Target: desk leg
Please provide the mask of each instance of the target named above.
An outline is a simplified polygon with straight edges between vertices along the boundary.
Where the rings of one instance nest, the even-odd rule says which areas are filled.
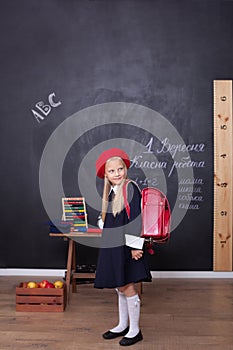
[[[75,243],[74,242],[72,239],[69,239],[68,253],[67,264],[66,280],[67,294],[67,302],[69,305],[70,284],[71,280],[72,268],[72,260],[74,248]]]
[[[76,279],[74,273],[75,275],[76,269],[76,246],[74,241],[73,251],[72,262],[72,278],[71,276],[72,280],[72,293],[76,293]]]

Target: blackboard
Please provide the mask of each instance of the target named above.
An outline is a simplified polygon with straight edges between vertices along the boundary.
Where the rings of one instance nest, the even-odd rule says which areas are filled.
[[[104,111],[96,126],[93,116],[84,123],[90,127],[67,148],[62,168],[62,182],[65,196],[82,196],[78,176],[81,167],[85,174],[92,174],[95,168],[85,168],[86,154],[93,156],[107,140],[129,139],[127,146],[133,165],[128,173],[142,187],[146,186],[149,178],[158,188],[166,182],[167,195],[173,209],[179,197],[180,212],[187,212],[172,232],[170,243],[156,246],[155,254],[150,260],[151,270],[212,270],[213,223],[213,85],[213,79],[232,79],[233,64],[232,53],[233,2],[221,0],[149,0],[143,1],[135,0],[57,1],[23,0],[19,2],[0,1],[1,49],[0,62],[1,106],[1,198],[5,200],[2,208],[0,258],[0,268],[65,268],[66,244],[61,240],[49,237],[47,224],[49,217],[41,197],[40,178],[41,162],[47,143],[63,124],[61,143],[69,139],[69,130],[64,123],[72,116],[80,118],[99,106],[106,107],[115,103],[135,111],[141,110],[144,118],[139,124],[129,112],[130,120],[123,120],[113,115],[109,123],[109,113]],[[187,148],[183,149],[183,143],[171,141],[170,135],[154,135],[154,130],[144,130],[147,113],[154,116],[155,123],[162,117],[175,129]],[[186,156],[188,150],[192,166],[186,168],[193,171],[193,180],[189,177],[179,178],[177,167],[172,169],[172,152],[178,157]],[[149,151],[153,153],[159,162],[167,163],[146,180],[139,163],[148,161]],[[78,263],[95,263],[99,248],[79,245]],[[95,225],[100,206],[98,197],[95,206],[87,204],[89,224]],[[56,160],[58,149],[54,148],[54,159],[48,168],[48,184],[57,176]],[[59,202],[54,200],[55,214],[61,209],[61,197]],[[95,183],[99,195],[103,184],[97,179]],[[192,195],[191,207],[185,208]],[[191,193],[192,180],[195,192]]]

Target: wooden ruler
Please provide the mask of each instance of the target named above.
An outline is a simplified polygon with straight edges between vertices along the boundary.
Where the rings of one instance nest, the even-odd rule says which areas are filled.
[[[233,205],[232,201],[233,181],[233,174],[232,167],[233,163],[232,150],[233,143],[232,116],[232,80],[214,80],[214,271],[232,271],[232,225]]]

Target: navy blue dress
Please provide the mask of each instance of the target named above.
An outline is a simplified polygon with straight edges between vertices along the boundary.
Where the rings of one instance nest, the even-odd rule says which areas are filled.
[[[140,237],[141,231],[141,194],[138,188],[134,183],[130,182],[127,187],[128,191],[127,195],[130,207],[130,219],[128,219],[125,207],[121,212],[114,217],[111,208],[111,193],[109,197],[109,204],[102,234],[101,245],[97,265],[94,288],[115,288],[124,286],[130,283],[135,283],[143,281],[151,282],[151,276],[147,259],[147,252],[144,248],[144,255],[138,260],[132,259],[131,250],[134,249],[125,245],[125,234],[128,234]]]

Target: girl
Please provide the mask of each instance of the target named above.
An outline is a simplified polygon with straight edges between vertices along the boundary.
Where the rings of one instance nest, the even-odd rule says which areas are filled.
[[[123,186],[127,178],[127,170],[131,164],[128,156],[123,150],[116,148],[111,148],[100,155],[96,163],[96,168],[97,176],[104,179],[104,186],[102,204],[102,215],[99,225],[103,229],[102,236],[102,242],[99,254],[96,272],[95,284],[95,288],[115,288],[117,292],[118,296],[119,322],[117,326],[103,334],[104,339],[113,339],[120,336],[124,336],[120,341],[120,345],[125,346],[131,345],[143,339],[142,333],[139,327],[140,309],[140,300],[134,284],[143,281],[151,281],[151,276],[145,256],[145,250],[143,249],[144,239],[140,237],[141,231],[141,194],[139,188],[134,182],[130,181],[127,186],[127,197],[130,207],[130,218],[129,220],[124,205]]]

